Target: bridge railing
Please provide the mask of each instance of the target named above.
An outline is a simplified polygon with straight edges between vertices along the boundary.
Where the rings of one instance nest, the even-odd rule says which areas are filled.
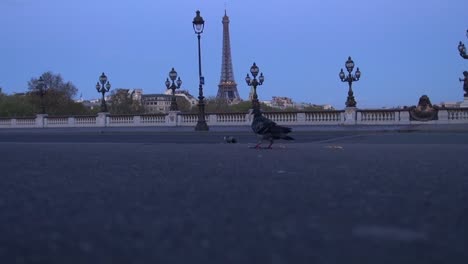
[[[188,113],[177,113],[173,112],[168,114],[168,121],[171,123],[167,125],[178,126],[194,126],[197,124],[198,120],[198,114]],[[205,114],[205,119],[208,125],[211,123],[208,114]]]
[[[298,116],[302,119],[301,117],[303,114],[304,118],[304,124],[308,124],[331,125],[337,125],[341,124],[344,120],[344,110],[340,111],[314,111],[310,112],[298,113]]]
[[[468,123],[468,108],[447,108],[447,118],[450,124],[451,123]]]
[[[438,111],[438,119],[436,120],[425,122],[410,120],[409,109],[352,109],[332,111],[277,112],[265,112],[264,116],[282,125],[373,125],[397,125],[420,124],[451,124],[468,123],[468,108],[443,108]],[[120,115],[111,115],[107,113],[100,113],[96,116],[92,115],[84,116],[51,116],[40,114],[34,117],[0,118],[0,128],[26,128],[71,127],[123,127],[156,126],[195,126],[198,120],[198,114],[174,112],[166,114]],[[254,118],[250,113],[206,113],[205,120],[209,126],[249,126]]]
[[[0,118],[0,128],[16,127],[19,128],[37,127],[41,127],[36,124],[38,118],[34,117],[18,117],[16,118]]]
[[[165,124],[166,122],[166,115],[164,114],[146,114],[148,115],[135,116],[134,119],[134,123],[139,125],[142,126],[160,126]]]
[[[356,123],[362,124],[375,125],[384,124],[382,125],[388,124],[392,124],[409,123],[409,111],[405,110],[383,109],[378,110],[357,110],[357,116]]]
[[[73,124],[76,127],[90,127],[97,126],[97,116],[89,115],[85,116],[78,116],[70,117],[69,120],[69,124]]]

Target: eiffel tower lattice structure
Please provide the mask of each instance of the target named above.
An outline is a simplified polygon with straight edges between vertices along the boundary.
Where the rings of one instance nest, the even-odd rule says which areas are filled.
[[[218,87],[217,99],[225,99],[232,103],[240,102],[241,100],[237,89],[237,85],[234,79],[231,52],[230,42],[229,25],[229,19],[225,10],[225,14],[222,21],[223,27],[223,37],[222,60],[222,65],[220,82]]]

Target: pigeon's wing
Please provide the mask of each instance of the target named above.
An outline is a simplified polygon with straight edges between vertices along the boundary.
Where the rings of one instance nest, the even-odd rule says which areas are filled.
[[[278,139],[286,137],[288,133],[289,133],[293,130],[291,128],[277,125],[273,125],[269,130],[273,138]]]
[[[263,134],[270,133],[269,131],[271,128],[272,127],[276,126],[276,123],[269,119],[263,116],[258,116],[260,117],[255,117],[253,122],[251,126],[253,131],[258,134]]]

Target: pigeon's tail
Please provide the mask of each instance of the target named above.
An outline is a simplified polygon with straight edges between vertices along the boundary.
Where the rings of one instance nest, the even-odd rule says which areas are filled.
[[[289,136],[285,136],[283,137],[282,138],[282,139],[287,140],[293,140],[295,139]]]
[[[283,127],[283,131],[284,133],[288,133],[292,132],[292,129],[288,127]]]
[[[293,131],[292,130],[292,129],[288,127],[280,126],[276,125],[276,126],[271,127],[270,132],[274,133],[278,133],[287,134]]]

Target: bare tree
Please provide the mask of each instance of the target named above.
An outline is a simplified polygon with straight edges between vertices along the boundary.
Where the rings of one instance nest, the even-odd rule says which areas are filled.
[[[80,114],[84,114],[88,112],[83,105],[79,103],[75,103],[73,100],[78,90],[72,82],[65,82],[60,74],[56,74],[50,71],[49,71],[42,74],[41,76],[44,82],[45,93],[43,95],[43,102],[40,101],[39,87],[38,84],[39,78],[32,78],[28,83],[28,93],[36,113],[41,107],[41,105],[45,106],[47,114],[57,115]]]
[[[69,81],[65,82],[60,74],[55,74],[49,71],[42,74],[41,76],[48,90],[52,90],[55,92],[63,95],[65,99],[72,100],[78,91],[74,84]],[[37,88],[39,78],[32,78],[28,83],[28,91],[35,92]]]

